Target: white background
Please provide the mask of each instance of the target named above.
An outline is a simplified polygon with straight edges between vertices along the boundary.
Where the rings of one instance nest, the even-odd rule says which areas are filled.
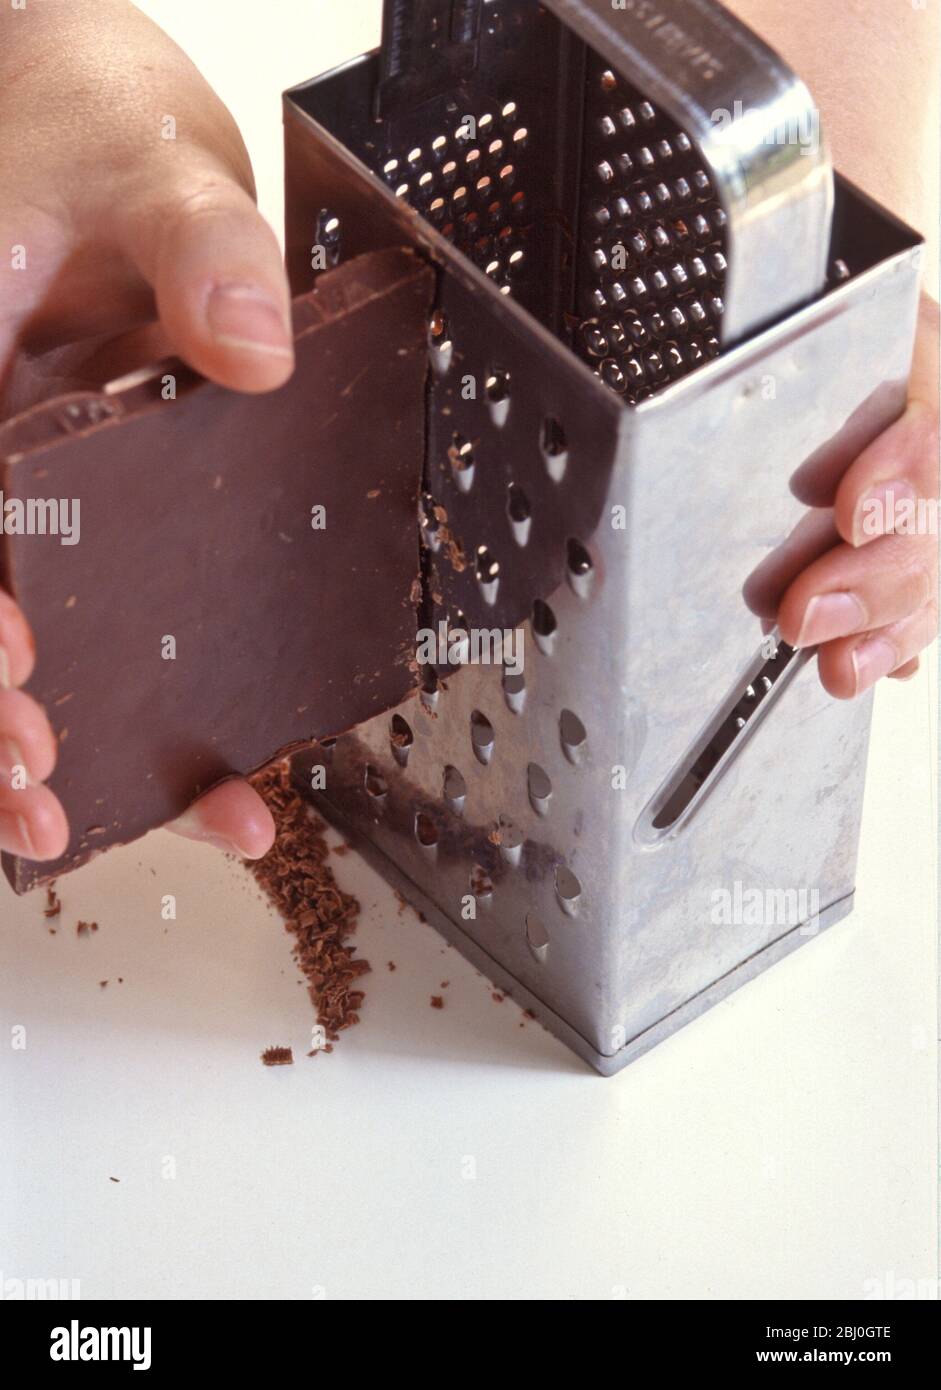
[[[48,934],[41,895],[19,901],[0,883],[0,1272],[3,1278],[80,1278],[83,1297],[362,1299],[854,1298],[935,1276],[936,1030],[932,685],[927,676],[878,693],[855,913],[612,1080],[597,1079],[510,1002],[494,1003],[489,986],[351,855],[334,862],[342,886],[359,895],[365,910],[358,944],[373,963],[363,1021],[330,1057],[306,1058],[313,1012],[290,959],[290,941],[241,866],[162,833],[106,857],[60,884],[64,910],[57,936]],[[254,160],[263,210],[281,227],[280,91],[377,43],[379,0],[151,1],[142,5],[186,48],[238,118]],[[299,1060],[293,1068],[264,1070],[257,1055],[269,1043],[291,1043]],[[162,894],[178,896],[178,921],[160,920]],[[28,1048],[14,1051],[7,1042],[15,1025],[26,1026]],[[76,938],[77,919],[98,919],[96,936]]]

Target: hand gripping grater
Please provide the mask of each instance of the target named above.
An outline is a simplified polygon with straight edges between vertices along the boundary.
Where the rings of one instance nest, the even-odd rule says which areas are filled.
[[[437,303],[431,320],[421,532],[424,576],[423,626],[454,638],[444,660],[423,666],[418,697],[299,758],[294,776],[394,885],[469,959],[602,1073],[612,1073],[851,908],[872,701],[836,702],[821,689],[814,665],[765,632],[742,598],[749,575],[785,541],[805,511],[788,484],[831,491],[848,462],[904,409],[918,295],[918,236],[832,172],[807,90],[765,45],[710,0],[386,0],[383,47],[285,95],[288,263],[295,291],[308,289],[317,267],[386,246],[412,245],[437,266]],[[521,631],[525,669],[471,660],[475,633]]]

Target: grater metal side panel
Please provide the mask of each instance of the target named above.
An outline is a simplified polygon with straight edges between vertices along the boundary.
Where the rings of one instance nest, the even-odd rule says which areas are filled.
[[[850,908],[871,704],[833,702],[820,687],[813,664],[794,662],[761,708],[735,696],[744,728],[675,826],[652,818],[657,796],[706,738],[763,639],[743,596],[754,568],[781,544],[804,511],[788,486],[815,473],[822,490],[904,406],[918,289],[914,234],[838,179],[830,288],[819,300],[717,357],[725,286],[723,210],[713,184],[657,219],[627,215],[616,236],[644,235],[649,245],[632,249],[646,285],[630,306],[645,332],[642,381],[622,390],[609,364],[630,372],[629,316],[615,305],[614,277],[593,253],[611,250],[613,234],[594,228],[593,166],[609,97],[601,61],[535,5],[485,6],[478,67],[446,94],[376,123],[371,102],[379,68],[374,55],[286,96],[289,262],[297,289],[310,277],[309,252],[324,207],[339,218],[341,255],[406,241],[438,264],[438,296],[429,327],[430,370],[422,526],[426,547],[426,620],[446,633],[511,630],[523,636],[524,671],[440,660],[402,707],[300,757],[296,778],[449,938],[598,1068],[610,1073]],[[476,184],[455,218],[452,191],[441,186],[462,109],[521,122],[523,219],[507,244],[524,253],[514,261],[468,241],[466,217],[487,210]],[[675,179],[696,180],[696,152],[655,108],[649,130],[672,144],[650,175],[609,190],[634,200],[681,154]],[[659,287],[650,271],[670,273],[676,252],[703,254],[711,298],[703,327],[693,330],[694,276]],[[716,911],[737,888],[785,903],[788,920],[733,909],[727,924]],[[541,88],[521,36],[538,34],[553,63]],[[646,354],[673,347],[681,353],[661,372]],[[581,73],[581,86],[563,102],[561,76]]]

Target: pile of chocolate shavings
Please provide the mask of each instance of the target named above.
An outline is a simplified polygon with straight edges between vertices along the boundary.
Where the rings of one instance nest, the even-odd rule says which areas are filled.
[[[356,982],[371,969],[367,960],[355,957],[355,947],[345,944],[357,925],[360,906],[355,898],[339,889],[327,861],[330,852],[324,833],[326,827],[291,785],[288,764],[282,761],[266,768],[249,779],[270,808],[278,831],[274,847],[263,859],[246,864],[283,919],[287,930],[295,937],[294,956],[306,979],[318,1021],[330,1042],[335,1041],[341,1031],[359,1022],[359,1014],[365,995]]]

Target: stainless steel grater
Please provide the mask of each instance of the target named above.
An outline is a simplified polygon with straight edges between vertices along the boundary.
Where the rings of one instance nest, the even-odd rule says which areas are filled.
[[[468,662],[459,639],[445,661],[424,667],[417,698],[296,760],[296,781],[455,946],[601,1072],[612,1073],[851,908],[871,702],[837,703],[821,689],[814,665],[764,632],[742,598],[745,581],[805,513],[788,486],[798,467],[831,479],[904,409],[918,295],[918,236],[832,172],[808,91],[764,44],[710,0],[386,0],[383,48],[285,95],[288,259],[295,291],[307,289],[318,266],[391,245],[414,246],[438,267],[437,304],[431,321],[421,533],[425,627],[453,634],[523,629],[525,670]],[[765,909],[717,916],[716,903],[748,901]]]

